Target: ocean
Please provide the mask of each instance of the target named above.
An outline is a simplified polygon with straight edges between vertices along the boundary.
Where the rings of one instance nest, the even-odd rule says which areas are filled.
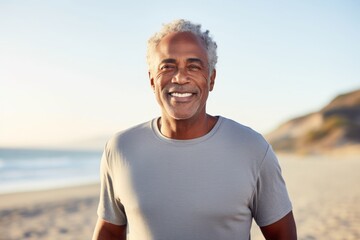
[[[8,193],[39,190],[61,187],[72,186],[99,182],[99,170],[101,155],[101,151],[84,151],[62,150],[32,149],[12,149],[0,148],[0,193]]]

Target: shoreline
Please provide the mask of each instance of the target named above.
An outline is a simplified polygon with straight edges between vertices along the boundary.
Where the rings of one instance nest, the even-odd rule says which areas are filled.
[[[62,201],[80,199],[86,197],[99,197],[100,183],[89,183],[87,184],[76,185],[70,186],[65,186],[61,187],[38,190],[32,190],[20,192],[0,193],[0,211],[7,208],[12,208],[25,207],[33,205],[33,204],[50,203]]]

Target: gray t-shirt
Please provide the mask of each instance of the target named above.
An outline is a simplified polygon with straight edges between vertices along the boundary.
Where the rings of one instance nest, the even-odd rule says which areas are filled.
[[[275,222],[290,212],[292,208],[278,162],[271,148],[261,135],[251,129],[233,121],[220,116],[214,128],[207,135],[191,140],[175,140],[164,137],[159,131],[155,119],[115,135],[107,144],[102,158],[101,169],[101,190],[98,216],[108,222],[118,225],[128,224],[128,240],[245,240],[250,239],[250,228],[253,217],[259,226],[265,226]]]

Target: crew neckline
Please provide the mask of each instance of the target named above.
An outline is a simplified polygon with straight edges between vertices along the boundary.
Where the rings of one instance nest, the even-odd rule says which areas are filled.
[[[182,145],[184,146],[191,145],[203,142],[207,140],[213,136],[219,128],[224,118],[221,116],[215,116],[217,117],[217,121],[213,128],[206,134],[200,137],[191,139],[183,140],[169,138],[163,135],[160,131],[157,123],[160,117],[154,118],[151,122],[151,127],[155,136],[160,140],[167,143],[174,145]]]

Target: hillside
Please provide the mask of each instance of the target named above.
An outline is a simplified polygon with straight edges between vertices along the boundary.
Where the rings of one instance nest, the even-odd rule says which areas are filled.
[[[330,152],[353,153],[360,153],[360,89],[355,91],[339,95],[335,98],[327,105],[318,111],[310,114],[293,119],[284,123],[268,135],[266,137],[272,145],[275,150],[285,152],[292,152],[309,154],[312,153],[326,153]]]

